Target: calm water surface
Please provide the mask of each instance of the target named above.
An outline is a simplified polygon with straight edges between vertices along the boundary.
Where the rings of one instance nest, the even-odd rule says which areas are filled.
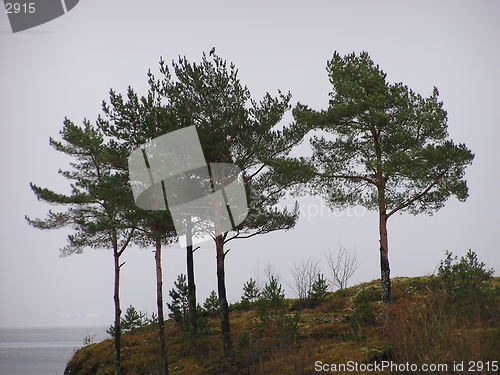
[[[72,356],[76,350],[83,346],[83,337],[95,335],[94,342],[98,342],[109,337],[105,332],[105,328],[101,327],[79,328],[0,328],[0,375],[63,375],[66,364]]]

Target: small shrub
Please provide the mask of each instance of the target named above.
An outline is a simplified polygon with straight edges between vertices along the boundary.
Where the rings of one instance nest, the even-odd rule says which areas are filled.
[[[470,323],[466,325],[454,316],[449,314],[447,298],[443,295],[436,294],[423,303],[418,303],[402,298],[392,304],[383,307],[383,312],[380,316],[379,320],[381,324],[382,333],[392,346],[394,355],[394,361],[402,363],[407,362],[420,364],[425,363],[450,363],[454,361],[481,361],[485,362],[496,359],[498,352],[499,329],[481,329],[476,326],[481,322]]]
[[[447,299],[451,307],[457,310],[458,313],[472,314],[477,313],[484,315],[492,311],[492,298],[494,291],[489,282],[494,272],[494,269],[487,269],[484,263],[478,261],[477,254],[471,250],[459,259],[447,250],[445,259],[441,261],[438,270],[438,275],[442,281],[443,285],[448,297]]]
[[[360,290],[353,298],[353,308],[351,313],[347,317],[348,322],[355,326],[361,326],[373,324],[375,323],[375,310],[371,304],[372,298],[372,294],[370,291]]]
[[[251,336],[249,331],[248,330],[244,330],[240,336],[239,336],[236,344],[236,348],[235,352],[236,356],[242,358],[246,356],[250,349],[251,343]]]
[[[83,347],[86,347],[94,344],[95,343],[94,339],[95,340],[96,335],[91,335],[87,332],[86,336],[83,339]]]

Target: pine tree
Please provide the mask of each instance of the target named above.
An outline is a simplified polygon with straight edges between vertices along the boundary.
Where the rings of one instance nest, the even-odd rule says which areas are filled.
[[[103,134],[86,119],[82,126],[77,126],[66,118],[61,134],[62,142],[50,137],[50,146],[72,158],[70,170],[60,170],[59,173],[68,180],[71,190],[70,194],[61,194],[31,183],[31,188],[38,199],[54,205],[59,205],[64,208],[58,212],[50,211],[45,219],[33,219],[26,217],[29,224],[40,229],[57,229],[68,226],[74,230],[67,238],[67,245],[60,250],[63,256],[82,252],[84,248],[104,248],[112,250],[114,263],[114,296],[115,316],[114,320],[115,332],[114,346],[115,352],[115,375],[122,375],[121,356],[121,314],[119,294],[121,264],[119,259],[135,236],[134,228],[137,220],[132,196],[126,175],[113,167],[109,162],[110,155],[115,152],[114,145],[105,142]]]
[[[249,306],[249,305],[254,303],[258,300],[260,295],[260,291],[256,284],[256,281],[251,278],[250,279],[250,280],[244,283],[243,290],[242,302]]]
[[[320,302],[326,297],[328,290],[329,286],[323,274],[318,274],[317,277],[313,283],[312,286],[309,298],[313,303],[314,304],[316,304]]]
[[[263,329],[270,324],[277,324],[282,330],[287,324],[287,319],[286,314],[288,305],[285,299],[285,295],[282,286],[274,275],[271,275],[262,289],[259,299],[256,304],[256,308],[259,320],[258,328]]]
[[[142,312],[136,310],[131,304],[127,309],[123,318],[121,318],[121,327],[122,333],[128,332],[132,330],[146,325],[149,321],[146,315]],[[111,325],[106,331],[111,337],[115,337],[116,330],[114,325]]]
[[[203,306],[207,313],[211,315],[217,314],[220,313],[220,306],[218,297],[215,291],[212,291],[205,301]]]
[[[125,153],[139,147],[153,138],[168,132],[195,124],[207,163],[225,163],[234,164],[241,170],[250,210],[247,219],[232,231],[214,236],[217,264],[218,293],[221,313],[221,328],[225,353],[229,356],[232,346],[225,283],[225,258],[227,254],[226,245],[231,240],[250,237],[276,230],[285,230],[293,227],[298,217],[298,206],[292,210],[278,209],[276,205],[285,193],[283,187],[275,183],[264,163],[267,159],[286,155],[293,146],[301,140],[301,131],[292,125],[279,130],[274,129],[289,108],[290,94],[279,93],[275,98],[267,93],[261,101],[253,101],[247,88],[240,83],[236,67],[214,54],[210,56],[203,55],[201,63],[191,63],[185,58],[180,58],[169,67],[164,60],[160,61],[160,79],[149,73],[149,89],[146,96],[140,98],[130,87],[126,97],[111,91],[109,104],[103,103],[104,115],[99,124],[103,131],[117,143]],[[194,325],[196,304],[192,247],[187,245],[187,266],[190,303]],[[216,185],[221,183],[212,172],[212,183]],[[195,227],[192,236],[198,235]]]
[[[336,52],[326,66],[332,87],[328,110],[315,111],[300,103],[293,111],[295,120],[306,131],[316,129],[318,134],[311,138],[312,156],[299,158],[283,158],[269,162],[283,184],[300,183],[311,193],[323,196],[331,207],[342,208],[351,205],[359,205],[378,211],[379,241],[378,251],[380,258],[382,299],[384,303],[389,303],[391,292],[387,221],[396,213],[408,212],[413,214],[426,213],[430,214],[443,207],[448,198],[453,195],[460,201],[465,201],[468,195],[467,183],[464,179],[465,169],[472,161],[474,156],[465,144],[456,144],[448,138],[447,123],[447,114],[435,88],[429,97],[423,97],[401,83],[389,84],[381,68],[373,62],[366,52],[342,56]]]
[[[284,300],[285,294],[283,290],[281,285],[278,280],[275,276],[271,275],[269,279],[264,286],[260,295],[262,300],[268,301],[274,303],[280,304]]]
[[[214,236],[217,265],[218,296],[220,304],[221,326],[224,354],[229,355],[232,349],[231,332],[225,282],[225,258],[227,254],[225,247],[229,241],[292,228],[298,217],[298,206],[292,210],[278,209],[276,205],[285,193],[284,188],[273,181],[271,172],[266,168],[264,160],[286,155],[294,145],[301,141],[302,130],[292,126],[278,130],[274,129],[289,108],[290,95],[279,92],[276,98],[267,93],[261,101],[253,100],[247,87],[241,84],[236,67],[214,54],[207,56],[203,54],[201,63],[191,63],[185,58],[180,58],[169,67],[164,61],[160,62],[161,79],[157,80],[157,86],[165,102],[169,103],[171,111],[183,126],[195,125],[199,136],[207,163],[226,163],[236,165],[241,171],[249,205],[249,213],[245,221],[231,231]],[[212,171],[212,181],[215,186],[222,183]]]
[[[167,304],[171,312],[169,316],[177,322],[182,329],[188,329],[188,311],[189,307],[188,292],[188,287],[186,283],[186,277],[184,274],[180,274],[174,284],[174,288],[170,290],[169,294],[171,298],[171,303]]]
[[[177,123],[169,112],[167,107],[163,107],[158,93],[151,87],[155,87],[155,83],[149,74],[149,81],[150,89],[145,97],[139,97],[133,89],[129,86],[125,99],[121,94],[117,94],[114,90],[110,90],[109,102],[102,102],[103,115],[99,117],[97,124],[104,134],[110,138],[114,145],[116,150],[111,159],[116,167],[121,169],[128,174],[128,166],[127,159],[132,151],[143,146],[152,139],[177,128]],[[134,239],[134,243],[144,248],[154,246],[156,285],[157,327],[161,358],[162,374],[167,375],[169,372],[164,318],[162,252],[162,246],[170,244],[177,239],[173,223],[169,211],[146,211],[136,207],[137,214],[140,218],[137,223],[137,234]]]
[[[136,310],[131,304],[127,309],[123,318],[123,323],[122,325],[125,331],[129,331],[143,326],[147,323],[147,319],[146,315],[142,312]]]

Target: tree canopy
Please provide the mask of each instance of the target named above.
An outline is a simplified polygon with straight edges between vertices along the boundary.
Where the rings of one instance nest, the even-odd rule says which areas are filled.
[[[26,217],[30,224],[40,229],[57,229],[70,225],[74,231],[67,237],[67,245],[61,249],[61,255],[68,255],[74,253],[80,253],[85,247],[96,248],[116,248],[123,252],[133,237],[136,219],[135,208],[132,203],[130,186],[126,175],[118,171],[109,164],[108,157],[112,152],[103,135],[89,121],[85,120],[83,126],[78,126],[66,118],[61,134],[62,142],[50,137],[50,143],[57,151],[62,152],[72,158],[70,170],[59,170],[59,174],[65,177],[70,183],[71,192],[67,194],[59,193],[32,183],[30,185],[37,198],[50,204],[64,207],[56,212],[50,210],[45,219],[33,219]]]
[[[304,125],[305,132],[316,129],[319,133],[310,138],[312,157],[282,158],[271,162],[282,183],[296,183],[306,187],[305,191],[323,196],[330,207],[345,207],[351,205],[359,205],[379,211],[380,217],[382,263],[387,261],[387,243],[386,222],[394,213],[406,211],[413,214],[426,213],[431,214],[442,207],[452,194],[460,201],[464,201],[468,195],[467,183],[464,179],[466,167],[473,161],[473,153],[462,143],[456,144],[449,138],[447,128],[447,113],[438,97],[438,91],[435,87],[430,96],[425,97],[415,92],[402,83],[389,83],[385,72],[375,64],[366,52],[342,56],[336,52],[327,64],[327,71],[332,88],[328,108],[324,110],[313,110],[307,106],[299,103],[293,112],[296,123]],[[382,279],[388,279],[388,261],[384,268]]]

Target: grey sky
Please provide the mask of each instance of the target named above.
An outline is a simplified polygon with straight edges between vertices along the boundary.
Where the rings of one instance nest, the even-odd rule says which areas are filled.
[[[449,115],[449,133],[454,140],[466,143],[477,156],[467,175],[471,195],[465,204],[452,199],[433,217],[398,215],[389,221],[389,254],[393,276],[432,273],[447,248],[462,255],[469,248],[475,249],[486,263],[500,270],[499,192],[500,116],[498,111],[500,79],[499,23],[500,1],[421,1],[417,2],[387,1],[246,1],[212,1],[208,2],[88,0],[81,2],[68,14],[34,29],[12,35],[6,14],[0,14],[0,123],[1,213],[0,238],[0,326],[81,325],[109,324],[112,320],[112,255],[107,250],[88,250],[81,254],[59,259],[58,249],[64,245],[67,230],[44,232],[28,227],[23,215],[40,216],[46,213],[48,206],[36,200],[29,189],[29,181],[64,192],[67,186],[56,170],[65,167],[66,160],[48,145],[48,136],[57,136],[66,115],[79,124],[84,117],[95,120],[110,87],[122,92],[129,84],[144,93],[148,67],[156,72],[159,56],[169,60],[180,54],[198,60],[202,52],[216,46],[218,54],[236,63],[242,80],[257,99],[267,92],[292,91],[294,104],[299,101],[315,108],[327,106],[329,87],[324,64],[335,50],[344,53],[366,50],[388,75],[389,81],[402,81],[421,94],[428,96],[436,85]],[[270,263],[280,274],[283,282],[289,281],[292,265],[309,256],[321,258],[328,249],[335,250],[339,244],[357,251],[361,266],[353,278],[355,282],[378,278],[377,215],[358,209],[331,216],[319,198],[303,199],[304,211],[317,216],[308,218],[304,215],[294,230],[230,242],[226,276],[229,298],[234,301],[240,296],[243,282]],[[154,262],[152,251],[132,248],[125,252],[126,265],[123,269],[122,302],[152,313],[155,303]],[[203,299],[216,287],[215,252],[211,243],[194,253],[199,299]],[[184,251],[178,248],[164,251],[165,293],[170,289],[177,274],[185,272]]]

